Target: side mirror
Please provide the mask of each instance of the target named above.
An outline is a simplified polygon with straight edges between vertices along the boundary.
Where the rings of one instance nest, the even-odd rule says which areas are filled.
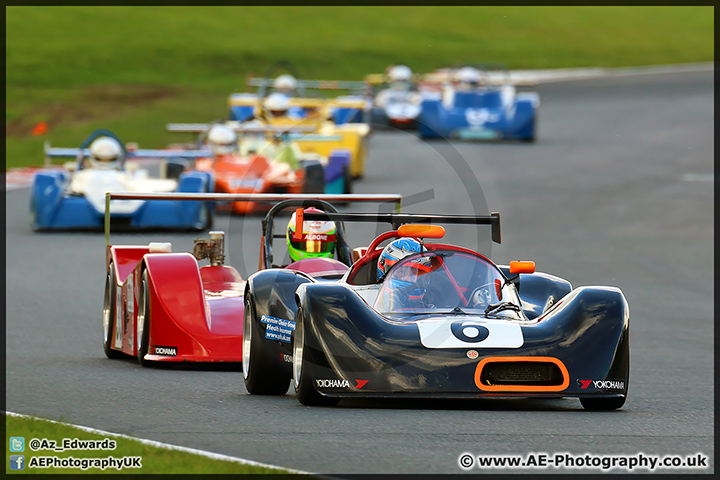
[[[354,263],[358,260],[364,256],[367,250],[367,247],[357,247],[353,249],[352,254],[352,262]]]
[[[510,274],[531,273],[535,272],[535,261],[511,261],[509,265],[509,270]]]

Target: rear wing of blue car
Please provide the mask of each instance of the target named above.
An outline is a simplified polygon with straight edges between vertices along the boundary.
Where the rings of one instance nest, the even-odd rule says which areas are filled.
[[[128,152],[127,158],[155,158],[160,159],[183,158],[189,158],[193,159],[211,156],[212,152],[208,149],[188,150],[141,149]],[[45,155],[52,158],[77,158],[81,153],[83,157],[90,157],[90,149],[68,148],[57,148],[53,147],[45,150]]]
[[[146,159],[194,159],[212,156],[212,152],[208,149],[185,150],[147,149],[138,149],[136,150],[128,150],[126,154],[126,159],[137,159],[141,158]],[[67,148],[51,147],[47,142],[44,149],[45,159],[45,165],[49,166],[52,158],[75,158],[80,162],[85,158],[90,157],[90,148]]]
[[[321,220],[363,222],[382,223],[390,223],[396,231],[401,225],[412,223],[441,224],[458,224],[481,225],[490,225],[492,229],[491,236],[493,242],[500,244],[501,240],[500,213],[494,212],[489,215],[450,215],[428,214],[413,214],[391,213],[382,214],[360,213],[337,213],[303,212],[304,220]]]

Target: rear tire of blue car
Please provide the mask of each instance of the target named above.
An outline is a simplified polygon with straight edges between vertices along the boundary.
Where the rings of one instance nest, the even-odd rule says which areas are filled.
[[[165,169],[165,178],[177,180],[179,181],[180,177],[184,172],[188,170],[190,166],[188,160],[176,160],[174,161],[167,161]]]
[[[266,348],[263,348],[264,339],[256,319],[256,309],[252,293],[248,292],[245,299],[245,307],[243,323],[242,366],[245,385],[249,393],[255,395],[286,395],[290,382],[290,377],[283,366],[279,355],[275,355]]]
[[[115,267],[111,262],[107,272],[104,298],[103,315],[103,343],[105,355],[110,359],[118,359],[125,356],[122,352],[112,349],[112,342],[115,335],[115,324],[117,304],[117,290],[115,282]]]
[[[143,358],[149,353],[149,336],[151,319],[149,285],[147,271],[145,270],[142,275],[140,297],[138,300],[138,308],[136,328],[137,355],[138,361],[143,367],[151,367],[157,363]]]
[[[315,388],[313,384],[314,380],[309,373],[308,364],[308,351],[305,339],[304,329],[305,329],[302,309],[299,309],[296,318],[296,326],[294,334],[293,365],[293,374],[296,393],[297,398],[300,403],[307,406],[333,406],[339,404],[340,398],[322,396]]]

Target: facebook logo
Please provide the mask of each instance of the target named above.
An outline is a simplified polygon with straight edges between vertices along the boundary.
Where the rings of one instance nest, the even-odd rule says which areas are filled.
[[[24,437],[10,437],[10,451],[15,452],[23,452],[25,448],[25,441]]]
[[[10,469],[13,470],[24,470],[25,466],[24,455],[11,455],[10,458]]]

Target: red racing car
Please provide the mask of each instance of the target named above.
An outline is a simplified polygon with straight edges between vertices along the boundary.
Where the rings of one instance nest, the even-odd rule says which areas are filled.
[[[109,359],[135,356],[142,366],[151,366],[163,362],[242,362],[245,281],[236,268],[225,264],[224,232],[210,232],[210,239],[196,239],[192,252],[172,252],[171,243],[153,242],[147,245],[109,245],[110,223],[106,221],[106,280],[103,311],[103,326],[104,352]],[[106,211],[113,199],[136,199],[277,202],[263,219],[263,235],[260,253],[260,270],[273,267],[272,239],[286,236],[273,234],[275,219],[280,211],[302,207],[315,207],[330,212],[338,212],[328,201],[347,202],[394,202],[399,206],[401,195],[341,195],[223,194],[108,194],[106,198]],[[303,258],[283,267],[319,279],[337,279],[352,265],[352,254],[346,240],[342,224],[338,224],[334,237],[337,259],[322,257]],[[200,266],[199,261],[208,260],[209,265]]]

